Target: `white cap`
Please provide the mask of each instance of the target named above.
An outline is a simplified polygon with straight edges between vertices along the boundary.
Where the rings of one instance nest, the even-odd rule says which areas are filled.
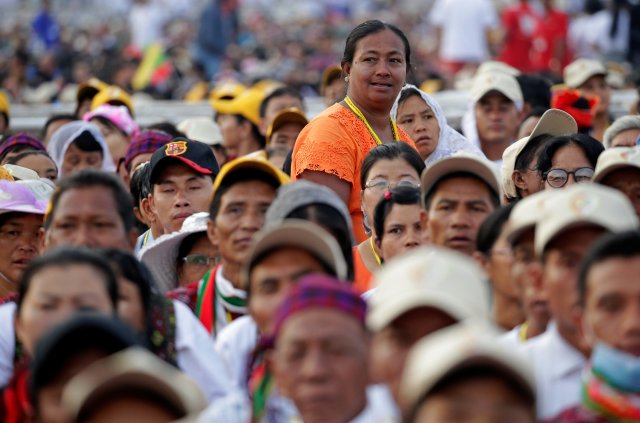
[[[515,184],[513,184],[512,175],[515,169],[515,165],[517,158],[530,140],[540,135],[546,134],[552,136],[557,136],[577,133],[578,129],[577,123],[573,117],[564,111],[557,109],[548,109],[542,116],[529,136],[520,139],[505,149],[502,157],[503,161],[501,169],[503,188],[505,193],[508,197],[513,198],[517,196]]]
[[[503,62],[497,61],[484,61],[478,68],[475,75],[486,73],[494,73],[498,72],[507,74],[515,77],[521,75],[521,71],[516,68],[509,65]]]
[[[582,58],[576,60],[567,66],[564,70],[564,83],[570,88],[578,88],[593,76],[598,75],[606,76],[608,72],[604,65],[600,62],[595,60]]]
[[[574,227],[585,225],[599,226],[611,232],[619,232],[638,228],[638,218],[633,207],[627,198],[617,190],[593,183],[581,183],[558,191],[558,194],[553,196],[548,207],[544,207],[544,214],[536,225],[535,240],[535,251],[541,257],[546,246],[560,233]]]
[[[180,230],[172,233],[163,235],[157,239],[151,244],[142,249],[138,254],[140,261],[144,263],[151,271],[157,283],[159,290],[163,294],[173,289],[177,288],[178,280],[176,265],[180,246],[185,239],[190,235],[197,233],[203,233],[207,231],[207,223],[209,219],[209,213],[205,212],[200,212],[192,215],[185,219]]]
[[[36,180],[40,178],[37,172],[29,168],[17,165],[11,164],[6,164],[2,166],[13,176],[15,180]]]
[[[500,199],[502,191],[497,167],[491,162],[486,159],[464,151],[459,152],[440,160],[424,170],[421,176],[421,185],[423,200],[426,194],[430,192],[434,185],[445,176],[454,173],[462,172],[471,174],[476,176],[486,183]]]
[[[144,349],[140,348],[130,348],[120,352],[116,353],[91,365],[76,376],[67,384],[63,392],[62,402],[70,413],[73,421],[96,405],[118,393],[133,390],[150,393],[157,397],[162,404],[169,405],[186,415],[202,411],[206,405],[205,398],[197,385],[180,371]]]
[[[192,117],[181,122],[177,125],[177,129],[186,135],[187,138],[193,140],[202,142],[209,145],[218,145],[222,144],[222,134],[218,125],[209,117]]]
[[[600,155],[597,162],[594,175],[592,179],[593,182],[600,182],[611,173],[617,170],[625,168],[640,168],[640,149],[637,147],[618,147],[604,150]]]
[[[531,365],[518,351],[509,348],[498,340],[496,332],[487,327],[468,324],[459,324],[438,331],[420,340],[411,350],[407,358],[400,385],[400,405],[405,413],[411,412],[425,396],[429,394],[436,385],[452,372],[480,366],[484,368],[488,367],[495,368],[498,373],[520,385],[530,398],[532,407],[535,403],[535,383]]]
[[[432,307],[442,311],[459,321],[469,319],[479,321],[490,320],[490,295],[487,284],[483,277],[483,271],[473,260],[466,256],[446,249],[430,246],[417,248],[389,263],[375,276],[374,283],[376,287],[368,301],[367,324],[372,331],[379,331],[406,312],[419,307]]]
[[[533,194],[524,198],[516,203],[509,216],[508,224],[506,227],[506,235],[507,239],[511,244],[515,244],[520,236],[526,231],[530,229],[534,229],[536,225],[544,215],[546,207],[553,203],[550,199],[559,194],[559,190],[547,189]]]
[[[498,91],[520,107],[522,106],[523,100],[523,95],[520,87],[515,77],[511,75],[501,72],[493,72],[491,73],[482,73],[478,74],[474,77],[471,89],[471,100],[474,104],[491,91]]]

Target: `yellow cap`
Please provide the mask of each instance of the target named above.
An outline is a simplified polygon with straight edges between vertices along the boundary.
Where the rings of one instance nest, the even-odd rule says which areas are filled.
[[[83,98],[86,97],[93,99],[97,93],[104,89],[108,87],[109,85],[97,78],[93,77],[88,80],[80,84],[77,89],[76,98],[78,102]]]
[[[10,105],[9,100],[6,94],[2,91],[0,91],[0,113],[5,113],[8,117],[10,114]]]
[[[111,85],[104,88],[97,93],[93,98],[91,105],[91,111],[104,104],[113,104],[117,105],[120,104],[126,106],[133,117],[134,112],[132,100],[129,94],[118,86]]]
[[[424,81],[423,81],[420,86],[420,90],[425,92],[429,94],[432,94],[439,91],[443,88],[443,81],[438,79],[428,79]]]
[[[230,100],[235,98],[247,89],[246,86],[236,81],[231,80],[227,80],[219,83],[215,85],[209,94],[209,99],[213,107],[213,102],[221,100]]]
[[[267,145],[270,143],[271,137],[273,133],[282,127],[286,124],[291,123],[298,123],[304,127],[309,122],[304,113],[299,109],[295,107],[291,107],[281,111],[277,114],[272,122],[269,126],[266,133],[266,141]]]
[[[265,79],[257,82],[251,87],[258,90],[263,92],[265,97],[277,89],[285,86],[285,84],[279,81],[273,80]]]
[[[233,172],[242,169],[252,169],[269,175],[276,179],[282,186],[290,182],[289,176],[274,166],[265,158],[258,155],[252,155],[250,156],[243,156],[233,160],[223,165],[214,182],[213,188],[214,192],[218,189],[228,175]]]
[[[220,114],[228,114],[241,115],[259,127],[261,120],[259,110],[262,102],[266,95],[262,90],[253,87],[246,90],[236,97],[230,100],[219,100],[211,102],[212,107]]]

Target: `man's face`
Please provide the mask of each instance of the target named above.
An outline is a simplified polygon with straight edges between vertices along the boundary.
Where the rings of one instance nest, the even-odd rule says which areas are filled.
[[[606,176],[600,183],[603,185],[613,188],[623,193],[629,200],[632,204],[638,216],[640,217],[640,169],[636,168],[624,168],[615,171]]]
[[[592,347],[598,341],[640,358],[640,284],[637,277],[640,270],[640,255],[628,258],[612,258],[593,265],[588,273],[583,319],[583,327],[586,339]]]
[[[549,303],[551,313],[561,332],[570,333],[576,333],[577,329],[574,318],[578,303],[577,278],[579,265],[587,251],[594,241],[604,233],[604,229],[593,226],[570,229],[559,234],[546,249],[543,273],[543,288]]]
[[[475,105],[475,115],[478,134],[482,144],[501,143],[510,143],[516,138],[518,129],[520,122],[520,115],[514,103],[502,94],[493,90],[481,98]]]
[[[110,188],[99,186],[68,189],[60,197],[49,227],[45,233],[45,248],[48,249],[64,245],[83,246],[91,248],[113,248],[127,250],[131,250],[135,244],[136,236],[135,230],[127,231],[119,214],[114,195]]]
[[[236,266],[242,266],[246,262],[249,251],[253,243],[254,236],[263,226],[266,212],[275,197],[275,189],[267,183],[256,180],[237,183],[230,187],[222,196],[219,210],[214,222],[209,221],[208,234],[212,244],[218,248],[224,264]]]
[[[596,75],[591,77],[579,87],[580,92],[585,96],[597,96],[600,101],[596,110],[597,113],[607,113],[609,108],[610,103],[611,89],[607,84],[604,75]]]
[[[289,318],[282,327],[277,341],[274,359],[274,375],[279,391],[285,396],[292,399],[303,420],[308,423],[336,421],[349,421],[356,417],[366,406],[366,389],[368,382],[368,338],[362,325],[353,318],[337,310],[321,308],[312,308],[299,312]]]
[[[429,307],[420,307],[409,311],[396,318],[392,323],[373,336],[371,350],[371,373],[375,383],[385,383],[389,388],[396,401],[399,399],[399,386],[407,355],[414,344],[420,339],[438,330],[456,323],[456,319],[441,310]]]
[[[17,285],[24,271],[32,260],[39,255],[42,246],[41,241],[41,231],[43,219],[42,215],[21,213],[17,213],[6,219],[0,226],[0,251],[4,252],[0,256],[0,273],[12,282]]]
[[[433,244],[455,250],[465,254],[471,255],[475,249],[478,228],[484,220],[495,208],[491,199],[491,194],[488,187],[484,182],[472,177],[453,177],[438,183],[429,205],[427,227],[429,238]]]
[[[195,213],[208,211],[210,194],[212,189],[213,183],[210,176],[199,173],[182,163],[173,162],[164,166],[154,185],[150,203],[152,210],[156,214],[165,233],[172,233],[180,230],[185,219]]]
[[[304,110],[304,105],[299,99],[289,94],[286,94],[281,96],[272,98],[267,105],[264,116],[261,122],[260,129],[262,134],[266,136],[266,130],[280,111],[290,108],[296,108],[300,110]]]
[[[271,254],[254,266],[250,276],[251,292],[248,305],[250,314],[256,323],[261,334],[268,335],[272,333],[276,312],[292,287],[300,277],[312,273],[324,273],[325,269],[317,259],[307,252],[297,248],[288,247],[279,250]]]
[[[636,146],[637,139],[640,135],[640,128],[636,128],[632,129],[629,129],[621,132],[611,139],[611,147],[632,147]]]
[[[288,150],[292,150],[294,146],[299,133],[303,130],[303,125],[299,123],[292,122],[285,124],[272,133],[270,140],[270,146],[275,147],[279,147]]]
[[[216,121],[220,128],[223,140],[223,146],[227,149],[233,150],[238,148],[247,131],[245,123],[240,123],[238,118],[234,115],[228,114],[218,114]]]

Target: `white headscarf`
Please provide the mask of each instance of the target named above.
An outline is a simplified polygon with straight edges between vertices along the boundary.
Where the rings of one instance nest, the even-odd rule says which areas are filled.
[[[394,104],[391,111],[392,118],[397,122],[398,105],[398,101],[403,91],[409,89],[414,89],[419,92],[422,98],[431,109],[435,115],[440,129],[439,139],[438,144],[432,153],[425,159],[425,163],[428,167],[437,161],[450,156],[460,151],[465,151],[483,158],[486,157],[479,148],[468,141],[464,136],[448,125],[445,115],[440,106],[435,99],[412,84],[408,84],[403,87]]]
[[[107,145],[99,129],[92,123],[80,121],[73,121],[62,126],[54,132],[47,146],[47,151],[58,167],[58,177],[62,179],[63,175],[62,164],[64,160],[64,156],[71,143],[84,131],[89,131],[100,146],[102,150],[103,157],[101,170],[108,172],[115,172],[116,168]]]

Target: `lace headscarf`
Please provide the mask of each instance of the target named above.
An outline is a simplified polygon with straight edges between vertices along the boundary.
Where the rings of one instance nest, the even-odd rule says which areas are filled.
[[[90,132],[93,137],[101,147],[103,157],[101,170],[108,172],[115,172],[116,168],[105,140],[98,128],[94,125],[90,123],[81,121],[73,121],[62,126],[54,132],[47,146],[47,150],[59,170],[59,178],[64,177],[62,167],[65,153],[73,141],[75,141],[82,132],[86,131]]]
[[[398,101],[403,91],[410,89],[415,89],[420,95],[423,100],[432,110],[437,120],[440,130],[438,144],[432,153],[426,158],[425,163],[428,167],[437,161],[450,156],[460,151],[465,151],[483,158],[486,158],[479,148],[468,141],[464,136],[448,125],[446,118],[442,109],[435,99],[415,86],[407,83],[402,89],[392,108],[391,113],[392,118],[397,122],[398,108]]]

